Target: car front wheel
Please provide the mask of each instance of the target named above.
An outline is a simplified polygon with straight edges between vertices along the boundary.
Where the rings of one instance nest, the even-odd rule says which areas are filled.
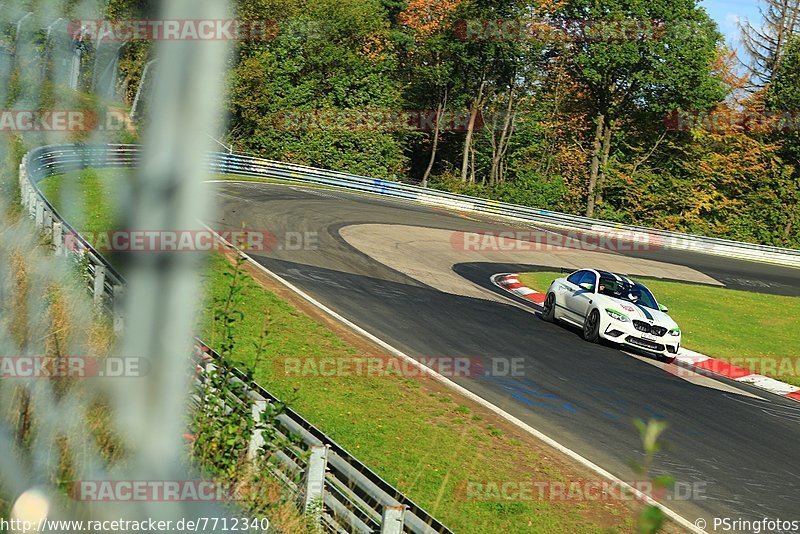
[[[551,322],[555,321],[555,293],[549,293],[546,298],[543,304],[543,308],[542,317],[544,321]]]
[[[600,316],[598,310],[592,310],[587,316],[584,323],[583,332],[583,336],[585,340],[592,343],[597,342],[599,338],[600,320]]]

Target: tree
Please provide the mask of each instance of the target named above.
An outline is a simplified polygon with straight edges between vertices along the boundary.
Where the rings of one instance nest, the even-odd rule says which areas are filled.
[[[230,106],[232,133],[235,144],[277,159],[385,178],[404,173],[406,164],[401,143],[393,133],[391,124],[369,125],[363,120],[369,113],[397,109],[400,97],[399,85],[393,76],[397,67],[388,37],[389,21],[386,11],[378,0],[316,0],[307,4],[293,0],[284,0],[285,7],[272,7],[266,13],[250,12],[254,18],[274,19],[277,11],[279,32],[274,40],[241,50],[238,63],[232,74]]]
[[[786,186],[781,193],[782,205],[779,209],[787,216],[783,229],[783,237],[788,242],[799,243],[800,239],[800,192],[800,36],[794,36],[787,44],[784,56],[766,93],[765,103],[768,110],[779,112],[784,115],[785,125],[777,134],[783,145],[779,152],[783,160],[794,167],[794,181]]]
[[[589,30],[578,35],[562,46],[553,48],[555,55],[560,56],[569,75],[585,91],[582,95],[593,118],[593,133],[589,139],[590,167],[586,196],[586,216],[593,216],[597,201],[602,201],[603,184],[615,133],[628,122],[646,112],[650,114],[651,120],[669,110],[683,108],[704,109],[724,98],[724,89],[711,70],[717,45],[722,39],[714,23],[703,10],[695,6],[694,0],[677,0],[669,2],[655,2],[644,0],[613,0],[600,4],[590,0],[568,0],[554,15],[556,27],[568,27],[581,20]],[[601,31],[614,30],[631,21],[640,21],[644,30],[640,35],[617,37]]]
[[[422,111],[430,110],[435,107],[436,111],[429,158],[422,177],[422,187],[427,187],[436,159],[440,139],[442,118],[447,109],[448,96],[451,88],[450,78],[453,72],[453,58],[448,44],[452,38],[453,16],[462,0],[412,0],[397,17],[397,22],[411,38],[405,47],[398,47],[401,52],[401,67],[407,87],[405,98],[408,103]]]
[[[787,45],[792,36],[800,30],[800,0],[766,0],[766,9],[759,8],[762,18],[761,24],[754,26],[749,20],[740,25],[743,46],[750,57],[747,66],[751,74],[751,83],[757,88],[765,87],[773,81],[775,74],[778,70]]]

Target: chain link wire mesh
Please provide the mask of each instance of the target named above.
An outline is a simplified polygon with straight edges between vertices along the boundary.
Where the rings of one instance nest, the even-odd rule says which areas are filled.
[[[95,144],[118,141],[120,131],[105,131],[101,126],[90,131],[17,130],[15,125],[1,127],[2,193],[0,200],[0,355],[5,363],[26,356],[48,361],[77,356],[139,358],[150,363],[144,376],[66,380],[40,377],[0,379],[0,516],[12,519],[173,519],[212,516],[221,518],[233,513],[217,504],[183,501],[83,502],[71,496],[75,480],[177,481],[198,479],[200,475],[187,459],[182,435],[186,430],[191,377],[189,358],[201,289],[198,272],[202,259],[194,254],[131,254],[126,265],[126,328],[120,340],[111,341],[110,327],[91,304],[71,262],[54,256],[17,205],[16,166],[25,150],[47,144],[78,141]],[[124,199],[123,226],[141,230],[200,229],[198,219],[209,218],[211,206],[202,185],[208,174],[203,157],[220,116],[227,46],[226,41],[164,41],[153,43],[153,55],[160,62],[159,76],[149,79],[152,107],[143,139],[143,160]],[[29,110],[110,110],[121,107],[118,83],[119,55],[128,42],[102,42],[75,30],[74,20],[104,18],[104,4],[91,0],[4,1],[0,10],[0,94],[5,119]],[[173,0],[158,3],[157,19],[225,19],[231,16],[226,0]],[[59,192],[66,200],[79,198],[81,191],[66,187]]]

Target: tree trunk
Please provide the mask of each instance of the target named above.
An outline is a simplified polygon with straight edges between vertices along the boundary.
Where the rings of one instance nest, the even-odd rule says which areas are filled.
[[[609,157],[614,121],[609,121],[608,125],[605,128],[603,139],[602,152],[599,172],[595,189],[596,204],[602,204],[603,200],[603,188],[606,177],[606,171]]]
[[[17,434],[16,436],[17,444],[22,447],[26,444],[30,434],[31,422],[31,418],[30,395],[26,387],[20,386],[19,390],[21,398],[20,401],[19,417],[17,427]]]
[[[428,186],[428,182],[435,160],[438,146],[440,131],[440,123],[443,112],[446,108],[448,95],[447,87],[445,89],[443,101],[440,101],[437,107],[436,121],[432,143],[431,153],[428,165],[423,176],[422,183],[422,187],[426,188]]]
[[[465,183],[468,177],[468,173],[472,140],[476,118],[479,111],[483,96],[483,92],[486,82],[482,81],[479,87],[477,96],[470,111],[470,116],[467,131],[465,138],[462,160],[461,175],[461,181]],[[474,170],[473,172],[473,182],[474,180]]]
[[[476,181],[475,155],[474,147],[470,143],[469,153],[470,151],[470,159],[469,178],[469,182],[473,185]],[[482,183],[485,182],[485,177],[482,178]]]
[[[597,126],[593,144],[590,176],[589,183],[587,205],[585,217],[593,217],[595,202],[595,190],[600,164],[601,141],[603,134],[605,117],[602,113],[597,116]]]
[[[508,147],[513,130],[513,124],[514,116],[512,115],[513,103],[513,92],[509,92],[507,109],[503,120],[503,124],[499,140],[497,138],[497,120],[496,116],[492,122],[493,129],[491,137],[492,141],[492,164],[490,172],[490,184],[493,185],[502,181],[502,163]]]

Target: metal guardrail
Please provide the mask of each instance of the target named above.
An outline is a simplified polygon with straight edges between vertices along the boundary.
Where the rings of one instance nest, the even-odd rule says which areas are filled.
[[[407,532],[418,534],[451,533],[449,529],[359,461],[346,450],[291,409],[281,407],[270,431],[281,437],[294,436],[296,445],[286,445],[271,454],[276,476],[300,497],[306,513],[313,514],[325,530],[332,532],[346,532],[396,534]],[[139,163],[139,147],[134,145],[55,145],[37,148],[26,154],[20,166],[19,178],[22,203],[43,233],[51,238],[57,255],[74,254],[82,258],[95,303],[110,309],[116,329],[121,329],[123,323],[121,302],[124,297],[125,278],[58,213],[37,185],[45,178],[87,168],[133,168]],[[204,372],[197,377],[201,383],[212,369],[224,367],[231,379],[242,384],[240,397],[225,401],[237,404],[235,408],[249,410],[257,422],[270,406],[274,409],[282,405],[278,399],[233,366],[226,365],[218,353],[199,339],[195,339],[195,359]],[[257,430],[249,438],[248,458],[254,459],[265,443],[262,431]]]
[[[397,182],[375,179],[322,169],[246,156],[213,153],[209,157],[211,169],[223,174],[234,174],[320,185],[400,199],[425,204],[530,223],[540,224],[561,229],[595,233],[613,238],[620,238],[658,248],[693,251],[707,254],[800,267],[800,250],[783,248],[667,231],[632,225],[626,225],[579,216],[424,188]]]
[[[602,236],[621,238],[653,248],[684,250],[748,260],[800,267],[800,250],[762,245],[654,229],[640,226],[622,224],[462,195],[400,183],[300,165],[235,154],[210,153],[207,158],[210,169],[221,174],[232,174],[318,185],[371,194],[524,222],[540,224],[562,229],[596,233]],[[123,167],[133,165],[139,160],[138,147],[134,145],[116,145],[83,147],[80,156],[71,145],[49,147],[39,156],[51,165],[81,168],[88,163],[101,163],[107,167]]]

